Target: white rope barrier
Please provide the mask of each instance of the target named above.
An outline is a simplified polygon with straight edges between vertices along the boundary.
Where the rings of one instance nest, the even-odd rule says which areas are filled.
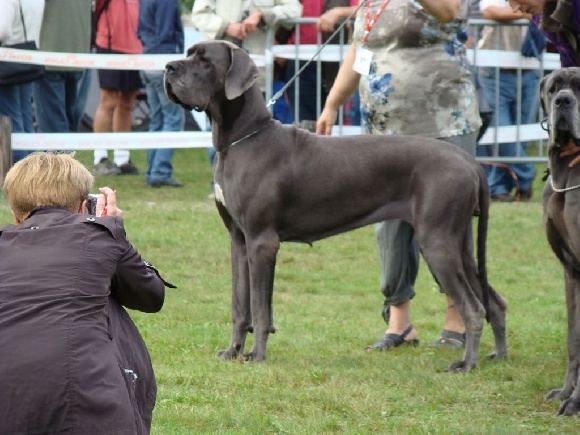
[[[118,54],[66,53],[25,50],[0,47],[0,61],[43,65],[47,66],[64,67],[70,67],[88,69],[108,69],[131,70],[164,70],[167,63],[171,61],[183,59],[186,54],[150,54],[146,55],[140,54],[133,55],[129,54]],[[265,66],[265,55],[251,55],[251,57],[259,68]]]
[[[12,149],[17,150],[58,150],[107,149],[194,148],[212,147],[211,132],[202,131],[198,132],[185,131],[183,132],[139,132],[117,133],[12,133]],[[23,50],[0,47],[0,61],[39,64],[50,66],[99,69],[140,70],[164,70],[167,62],[182,59],[185,54],[136,55],[120,54],[80,54]],[[469,49],[467,53],[469,59],[475,66],[490,67],[552,70],[560,68],[559,55],[555,53],[544,53],[541,62],[534,58],[525,58],[517,51],[475,50]],[[489,128],[479,143],[483,145],[510,142],[548,139],[546,134],[537,123],[527,125],[499,127],[496,134],[495,128]],[[315,45],[276,45],[264,55],[250,55],[259,68],[265,66],[267,57],[271,62],[273,57],[291,59],[310,60],[319,47]],[[319,55],[321,62],[339,62],[343,60],[349,46],[328,45]],[[338,126],[333,129],[334,134],[361,134],[360,127]]]
[[[211,132],[190,131],[182,132],[138,132],[116,133],[12,133],[12,150],[68,150],[123,149],[183,148],[205,148],[212,147]]]
[[[182,148],[208,148],[213,146],[211,132],[205,131],[186,131],[182,132],[138,132],[116,133],[12,133],[12,150],[55,150],[112,149],[116,148],[127,149]],[[547,140],[549,135],[541,128],[540,124],[519,125],[519,132],[516,126],[500,126],[497,130],[497,143],[504,143],[522,141]],[[362,134],[362,129],[358,126],[333,126],[333,134],[340,135],[351,135]],[[479,141],[479,145],[492,145],[496,143],[495,128],[490,127]]]

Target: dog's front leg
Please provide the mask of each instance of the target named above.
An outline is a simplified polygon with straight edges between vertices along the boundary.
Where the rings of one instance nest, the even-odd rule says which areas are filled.
[[[273,230],[263,232],[256,236],[248,237],[247,244],[250,274],[250,286],[251,310],[254,328],[254,338],[252,350],[245,358],[261,363],[266,357],[266,347],[269,334],[276,332],[273,325],[272,302],[275,268],[277,254],[280,244],[278,236]]]
[[[250,284],[247,252],[245,238],[242,232],[236,228],[230,229],[231,247],[232,289],[232,336],[230,345],[228,349],[223,351],[219,351],[216,356],[223,359],[234,359],[240,356],[243,351],[247,333],[252,331],[251,325],[252,321],[250,307]]]
[[[566,300],[568,312],[568,335],[567,339],[568,363],[564,386],[560,389],[554,389],[548,393],[547,399],[559,399],[563,401],[558,412],[561,415],[575,415],[580,413],[580,386],[579,382],[580,356],[580,274],[571,267],[565,266],[565,275]]]

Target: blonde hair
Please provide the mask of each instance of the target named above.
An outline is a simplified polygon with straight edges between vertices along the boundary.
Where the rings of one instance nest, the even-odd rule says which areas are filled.
[[[35,207],[62,207],[74,213],[78,212],[81,201],[86,199],[93,186],[94,177],[86,167],[74,158],[74,154],[64,154],[52,152],[33,153],[16,163],[8,172],[4,181],[3,190],[17,219],[22,222]]]

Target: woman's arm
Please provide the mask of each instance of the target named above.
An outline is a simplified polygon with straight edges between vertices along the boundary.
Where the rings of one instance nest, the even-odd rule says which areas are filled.
[[[356,58],[356,51],[355,44],[352,43],[346,56],[339,70],[335,81],[329,93],[323,110],[316,124],[316,131],[318,134],[327,135],[331,134],[332,128],[336,121],[339,107],[344,104],[351,95],[355,92],[358,87],[360,79],[360,74],[353,70],[353,66]]]
[[[419,0],[419,2],[424,8],[427,12],[435,18],[441,23],[447,23],[452,21],[456,19],[461,7],[462,0]]]
[[[515,12],[510,6],[506,6],[502,7],[498,6],[489,6],[482,9],[482,15],[484,19],[487,19],[499,21],[511,21],[519,19],[527,19],[531,21],[532,15],[524,13],[519,11]]]
[[[125,307],[145,312],[158,312],[162,307],[164,302],[165,292],[165,286],[162,280],[148,264],[144,262],[141,256],[138,252],[129,242],[126,238],[121,224],[116,239],[120,244],[122,252],[118,261],[115,276],[111,288],[111,294]]]

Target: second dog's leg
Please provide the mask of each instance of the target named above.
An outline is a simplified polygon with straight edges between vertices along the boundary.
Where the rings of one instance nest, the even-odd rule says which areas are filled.
[[[580,413],[580,386],[579,382],[580,356],[580,326],[578,323],[580,319],[580,274],[569,267],[565,267],[565,277],[566,299],[568,315],[568,335],[567,340],[568,360],[567,369],[564,386],[560,389],[553,390],[548,393],[547,399],[555,398],[563,400],[558,413],[565,415],[574,415]]]

